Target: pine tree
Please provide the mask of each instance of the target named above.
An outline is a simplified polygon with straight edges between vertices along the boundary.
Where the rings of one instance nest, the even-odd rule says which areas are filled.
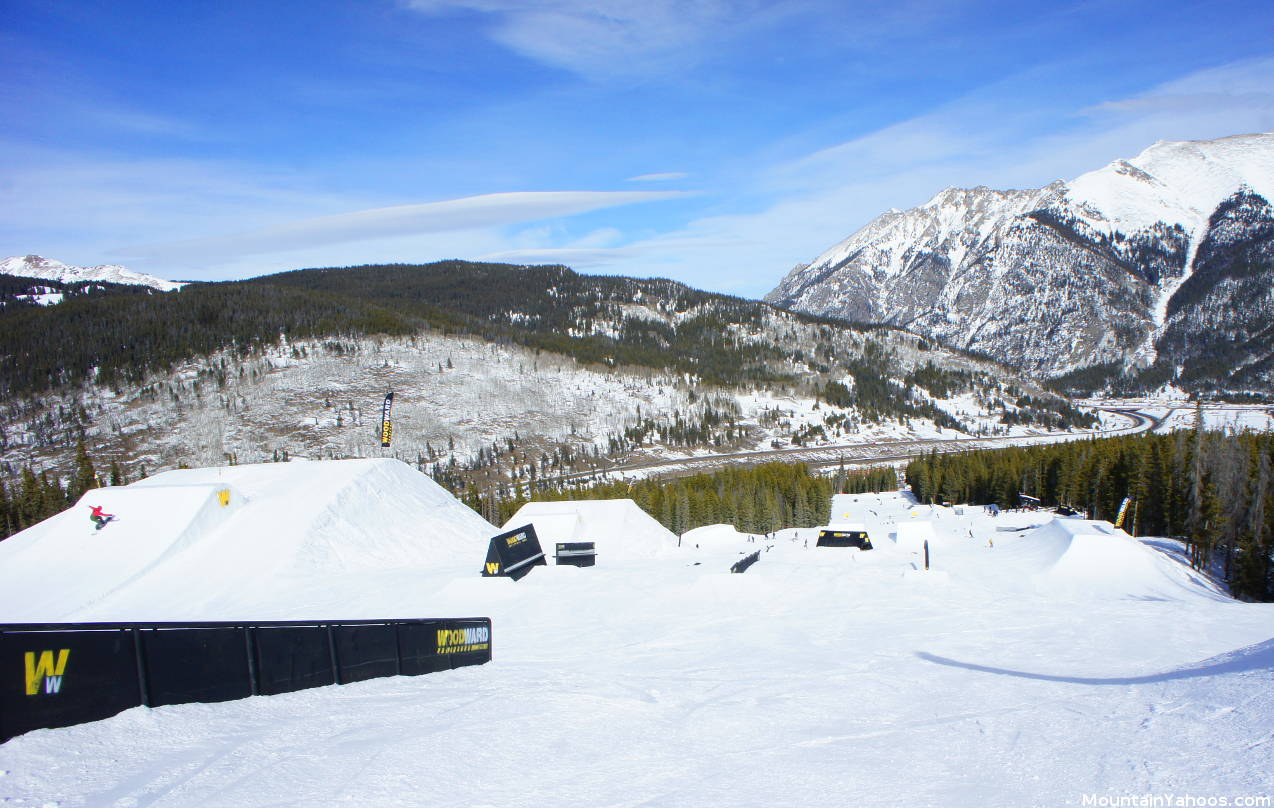
[[[98,487],[96,472],[83,440],[81,439],[77,444],[75,459],[75,472],[67,491],[67,497],[72,501],[78,501],[81,496],[89,490]]]
[[[1262,600],[1270,597],[1269,584],[1271,561],[1269,538],[1274,520],[1274,492],[1270,491],[1271,461],[1269,453],[1261,450],[1259,443],[1254,441],[1248,466],[1251,481],[1250,498],[1244,527],[1239,537],[1231,588],[1236,595]]]
[[[20,476],[21,486],[17,504],[18,528],[23,529],[43,519],[43,503],[42,492],[39,480],[29,466],[23,468]]]
[[[0,539],[6,538],[17,531],[17,521],[12,501],[9,496],[8,489],[4,482],[0,479]]]

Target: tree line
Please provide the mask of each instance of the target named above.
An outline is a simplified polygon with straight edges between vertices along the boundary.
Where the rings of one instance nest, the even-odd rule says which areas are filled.
[[[1046,506],[1071,506],[1091,518],[1115,521],[1125,498],[1133,498],[1124,526],[1135,535],[1174,537],[1185,541],[1194,567],[1214,572],[1228,582],[1234,595],[1259,600],[1274,600],[1274,561],[1274,484],[1271,479],[1274,462],[1274,434],[1209,432],[1198,426],[1193,430],[1095,439],[1059,444],[929,456],[911,462],[905,471],[908,484],[921,502],[962,502],[1017,507],[1020,492],[1037,498]]]
[[[70,508],[89,490],[106,485],[122,485],[127,482],[118,464],[112,461],[106,476],[100,476],[84,444],[81,440],[76,448],[74,473],[65,482],[45,471],[36,474],[29,466],[22,468],[16,479],[0,480],[0,540]]]
[[[602,482],[542,488],[532,495],[501,498],[471,486],[458,493],[463,501],[496,525],[505,524],[526,502],[598,499],[630,499],[673,533],[680,534],[697,527],[728,523],[741,532],[761,534],[791,527],[809,528],[828,524],[832,494],[876,492],[897,489],[897,476],[893,469],[839,470],[834,476],[818,475],[803,463],[770,463],[753,466],[743,466],[678,478],[641,480],[634,482]]]
[[[67,295],[60,305],[41,306],[19,302],[29,282],[0,284],[0,359],[0,393],[8,397],[34,394],[88,382],[113,386],[141,381],[148,373],[165,371],[181,361],[229,349],[242,357],[279,341],[411,334],[426,330],[471,335],[561,354],[588,363],[674,369],[712,383],[796,380],[785,364],[789,354],[772,343],[737,338],[735,328],[760,329],[772,309],[767,304],[695,290],[673,281],[583,276],[561,266],[535,267],[448,261],[427,265],[402,265],[302,270],[241,281],[189,284],[176,292],[158,293],[146,288],[104,285],[89,294],[78,284],[40,283]],[[640,304],[670,315],[669,321],[625,314],[625,306]],[[791,313],[789,318],[818,324],[820,319]]]

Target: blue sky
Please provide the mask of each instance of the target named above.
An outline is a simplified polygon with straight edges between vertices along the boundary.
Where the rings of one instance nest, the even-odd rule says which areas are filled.
[[[1155,141],[1274,130],[1274,16],[1263,1],[1151,2],[1112,0],[1045,3],[896,0],[892,2],[600,0],[350,0],[178,2],[0,0],[0,95],[7,113],[0,135],[0,255],[39,254],[73,264],[119,263],[171,279],[239,278],[300,267],[453,258],[566,264],[584,272],[670,277],[703,288],[759,298],[796,263],[808,261],[888,208],[915,207],[946,186],[1038,187],[1134,155]]]

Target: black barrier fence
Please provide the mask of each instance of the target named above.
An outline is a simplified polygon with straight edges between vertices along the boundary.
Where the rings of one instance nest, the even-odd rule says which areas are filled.
[[[746,556],[733,564],[730,569],[730,573],[743,573],[759,560],[760,554],[759,550]]]
[[[132,707],[232,700],[395,675],[417,675],[491,661],[491,622],[489,618],[459,618],[306,622],[0,624],[0,743],[32,729],[68,726],[106,718]]]

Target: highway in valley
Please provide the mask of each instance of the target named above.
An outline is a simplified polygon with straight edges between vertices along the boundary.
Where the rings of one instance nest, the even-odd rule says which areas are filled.
[[[548,478],[549,482],[566,482],[603,474],[610,478],[676,477],[711,472],[725,467],[773,462],[803,462],[813,467],[863,466],[904,461],[936,451],[942,453],[1019,446],[1131,434],[1156,430],[1172,413],[1156,416],[1125,407],[1092,407],[1127,418],[1127,423],[1110,429],[1075,432],[1060,432],[1013,436],[899,439],[847,444],[833,444],[700,455],[689,457],[644,460],[589,472],[575,473]]]

